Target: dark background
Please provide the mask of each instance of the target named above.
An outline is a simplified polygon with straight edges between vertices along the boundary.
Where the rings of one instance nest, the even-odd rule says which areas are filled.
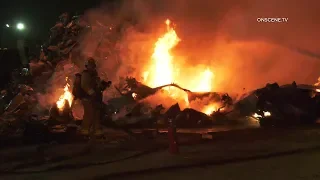
[[[19,0],[7,0],[5,1],[1,1],[0,10],[0,47],[12,47],[16,46],[16,40],[22,37],[27,40],[32,41],[42,41],[48,38],[49,29],[54,25],[58,18],[58,16],[64,12],[78,13],[81,14],[87,9],[94,7],[99,6],[102,0],[89,0],[85,1],[67,0],[62,1],[56,0],[47,1],[45,0],[35,0],[31,1]],[[9,24],[13,27],[19,22],[25,23],[26,29],[27,30],[19,32],[13,28],[6,28],[5,24]]]
[[[32,53],[39,54],[39,46],[49,38],[49,30],[56,22],[60,14],[64,12],[69,12],[73,14],[82,14],[87,9],[93,8],[101,4],[101,0],[90,0],[84,1],[66,0],[62,1],[56,0],[57,1],[35,0],[31,1],[19,0],[7,0],[5,1],[1,1],[0,6],[0,61],[1,65],[0,68],[0,88],[3,88],[10,80],[11,72],[15,69],[22,67],[21,59],[17,47],[17,40],[24,40],[29,52],[25,53]],[[15,26],[20,22],[25,25],[25,30],[22,31],[18,31]],[[6,28],[6,24],[10,24],[10,28]]]

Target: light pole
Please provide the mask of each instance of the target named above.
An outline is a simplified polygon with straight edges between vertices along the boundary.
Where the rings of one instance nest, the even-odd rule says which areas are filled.
[[[11,42],[13,41],[9,39],[11,38],[18,39],[19,42],[20,40],[20,44],[24,41],[27,31],[28,30],[26,26],[23,22],[18,22],[15,24],[7,23],[3,25],[3,28],[0,28],[0,44],[2,45],[11,46],[14,44],[10,45],[10,40]]]
[[[20,34],[19,32],[20,35],[18,35],[17,47],[19,51],[23,66],[24,64],[25,66],[28,62],[26,57],[25,46],[24,33]],[[16,29],[19,31],[24,31],[25,29],[25,25],[22,23],[20,22],[16,24]]]

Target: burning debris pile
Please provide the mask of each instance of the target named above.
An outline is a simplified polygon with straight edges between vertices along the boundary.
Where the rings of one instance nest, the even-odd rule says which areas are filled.
[[[318,91],[312,86],[304,86],[296,84],[281,86],[275,83],[241,97],[234,96],[227,93],[215,92],[213,83],[215,75],[211,67],[204,67],[200,73],[195,73],[187,78],[183,78],[184,75],[179,72],[180,67],[175,62],[171,51],[181,40],[174,29],[171,20],[165,20],[166,31],[155,43],[152,55],[149,64],[145,65],[145,69],[142,73],[142,79],[128,76],[119,80],[119,84],[113,87],[119,95],[110,98],[103,104],[102,123],[108,126],[137,127],[167,127],[169,119],[174,119],[177,124],[178,128],[210,127],[214,125],[229,124],[245,124],[249,121],[259,122],[261,126],[291,125],[315,122],[319,116],[318,109],[320,107]],[[23,69],[19,76],[8,89],[2,91],[1,106],[2,116],[0,120],[0,134],[13,133],[18,129],[22,129],[38,123],[47,128],[55,129],[56,125],[75,123],[75,118],[73,114],[74,105],[79,102],[74,96],[72,89],[74,85],[71,81],[76,81],[76,75],[82,67],[86,55],[80,51],[81,37],[85,34],[92,33],[91,38],[98,37],[92,27],[98,26],[107,30],[108,34],[103,31],[103,39],[108,39],[111,33],[114,36],[120,34],[112,33],[113,27],[104,25],[97,21],[96,25],[88,24],[82,16],[71,17],[67,12],[59,17],[60,21],[50,30],[51,34],[47,43],[42,47],[40,61],[35,61],[36,57],[31,58],[30,66]],[[44,107],[40,102],[38,93],[46,94],[46,86],[52,85],[56,81],[62,81],[64,88],[57,98],[46,99],[50,107]],[[102,50],[98,47],[90,54],[98,59],[96,61],[105,61],[105,57],[99,58]],[[112,54],[116,43],[114,40],[109,44],[108,55]],[[107,88],[111,85],[110,81],[105,85]],[[69,72],[67,66],[73,67]]]
[[[310,124],[315,123],[318,119],[320,115],[318,111],[319,107],[319,95],[317,92],[317,88],[311,85],[297,85],[296,82],[291,83],[293,84],[280,86],[276,83],[271,84],[267,84],[265,88],[258,89],[253,92],[235,104],[234,107],[236,111],[230,113],[230,116],[250,115],[259,122],[260,126],[286,126],[304,124]]]

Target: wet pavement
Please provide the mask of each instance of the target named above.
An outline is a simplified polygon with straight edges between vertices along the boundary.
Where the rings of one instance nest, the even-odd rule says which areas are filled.
[[[245,163],[249,161],[257,161],[278,158],[286,156],[301,156],[298,154],[317,152],[320,148],[320,127],[306,127],[304,128],[276,129],[259,129],[239,130],[228,132],[213,133],[213,140],[201,140],[201,136],[196,137],[189,135],[185,136],[180,134],[180,140],[185,141],[185,145],[180,145],[180,155],[175,155],[169,154],[167,150],[167,142],[164,135],[154,139],[149,139],[141,140],[140,143],[129,141],[126,146],[106,146],[98,145],[99,148],[86,154],[60,161],[16,168],[16,169],[0,179],[95,179],[106,179],[123,178],[140,177],[144,176],[149,177],[159,174],[160,178],[171,173],[182,172],[186,169],[202,167],[225,166],[234,164]],[[56,149],[52,148],[51,152]]]
[[[240,162],[218,165],[194,167],[157,172],[152,172],[139,174],[123,177],[115,177],[109,179],[120,180],[148,180],[152,179],[156,180],[171,179],[181,179],[185,180],[204,179],[229,180],[257,180],[255,179],[264,180],[282,180],[286,179],[291,180],[316,180],[320,179],[320,173],[319,169],[320,163],[320,151],[315,152],[295,154],[277,157]]]

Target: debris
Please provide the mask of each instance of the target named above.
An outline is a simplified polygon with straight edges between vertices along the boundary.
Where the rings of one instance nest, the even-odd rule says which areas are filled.
[[[50,120],[55,121],[56,121],[60,124],[66,124],[73,120],[74,120],[71,108],[69,104],[68,100],[63,100],[65,101],[64,106],[62,110],[59,109],[56,104],[51,107],[50,112]]]
[[[180,107],[178,103],[177,103],[173,105],[165,112],[165,117],[168,119],[173,119],[177,117],[181,111]]]
[[[227,93],[209,92],[211,88],[205,88],[204,92],[194,92],[169,81],[153,88],[131,76],[120,78],[119,84],[113,87],[117,90],[118,95],[110,99],[103,105],[102,118],[102,124],[112,127],[121,129],[131,135],[130,127],[146,128],[164,126],[174,131],[169,125],[174,121],[174,128],[195,128],[229,124],[246,123],[240,119],[248,116],[256,120],[262,126],[282,126],[314,123],[320,115],[320,101],[319,88],[311,85],[299,85],[295,81],[291,84],[282,86],[276,83],[268,83],[265,87],[243,95],[238,101]],[[76,121],[71,110],[79,104],[73,103],[78,99],[71,97],[74,101],[61,98],[62,108],[53,103],[50,108],[39,110],[35,111],[37,104],[40,104],[37,93],[46,93],[47,87],[65,80],[66,76],[72,76],[78,73],[86,56],[104,58],[117,57],[117,41],[119,37],[117,27],[97,21],[93,24],[89,24],[82,16],[72,16],[68,13],[63,13],[58,19],[57,23],[50,29],[50,36],[46,43],[42,45],[39,59],[31,57],[29,65],[12,72],[12,81],[5,90],[1,90],[0,109],[0,135],[22,134],[28,137],[35,137],[45,139],[51,134],[62,134],[76,130],[81,122],[81,116],[76,116]],[[210,109],[206,114],[191,108],[182,109],[177,102],[166,110],[161,104],[156,106],[145,103],[144,99],[170,87],[175,87],[186,93],[188,102],[205,99],[210,103],[216,103],[220,105]],[[95,38],[96,48],[89,52],[82,52],[80,48],[82,35],[91,33],[90,38]],[[104,90],[112,84],[106,77],[99,86],[100,90]],[[206,74],[210,83],[212,73],[209,68]],[[74,95],[81,93],[76,91],[78,85],[74,84]],[[213,137],[203,133],[203,138],[211,138]],[[120,65],[116,59],[114,64]],[[207,80],[200,84],[206,85]],[[75,124],[71,128],[70,124]]]
[[[247,115],[250,115],[259,120],[261,126],[287,126],[301,124],[307,124],[314,123],[319,116],[319,112],[317,111],[319,104],[314,97],[310,95],[315,92],[313,88],[307,88],[303,84],[302,86],[298,85],[295,82],[290,85],[279,86],[277,83],[267,84],[265,88],[260,89],[256,90],[253,94],[257,96],[257,101],[255,101],[255,112],[249,112],[254,109],[253,107],[250,111],[246,111]],[[250,107],[243,101],[239,101],[237,105],[242,104],[240,108],[245,106]]]
[[[135,78],[131,77],[126,77],[125,80],[126,84],[122,86],[124,87],[115,87],[120,94],[120,95],[125,96],[129,98],[133,99],[137,101],[141,100],[149,96],[153,95],[162,89],[168,87],[175,87],[184,91],[189,92],[191,92],[189,90],[185,89],[174,83],[161,86],[154,88],[152,88],[142,83],[137,81]]]

